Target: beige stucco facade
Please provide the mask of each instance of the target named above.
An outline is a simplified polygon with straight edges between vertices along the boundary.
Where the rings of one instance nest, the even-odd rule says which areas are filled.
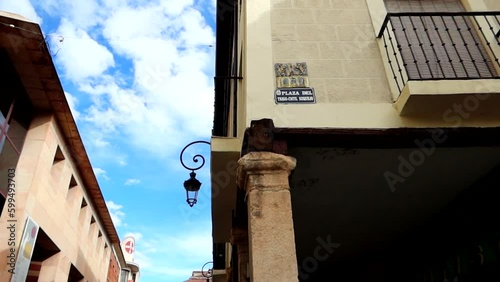
[[[243,2],[242,28],[243,46],[242,74],[244,87],[239,91],[243,101],[240,109],[242,118],[239,122],[239,129],[247,127],[252,119],[272,118],[278,127],[289,127],[380,128],[452,126],[449,122],[443,120],[443,111],[403,116],[395,105],[400,93],[392,85],[392,78],[384,62],[382,42],[377,38],[377,34],[387,13],[382,0],[353,0],[349,1],[335,0],[302,1],[298,0],[258,0]],[[273,63],[295,63],[306,62],[308,66],[310,85],[316,90],[317,104],[288,105],[275,104],[273,94],[276,89],[275,77]],[[471,11],[496,10],[498,5],[495,1],[471,1],[463,0],[464,6]],[[462,126],[492,126],[500,121],[499,116],[488,113],[488,117],[478,120],[473,118],[464,120]],[[469,88],[478,89],[487,89],[487,93],[496,94],[500,91],[494,82],[483,83],[467,81]],[[447,90],[446,81],[434,95],[448,94],[453,95],[462,93]]]
[[[486,5],[486,6],[489,10],[496,11],[500,10],[500,2],[493,0],[484,0],[484,1]]]
[[[59,129],[52,115],[37,116],[29,128],[21,155],[16,170],[16,192],[14,198],[17,204],[15,209],[16,229],[15,238],[16,246],[20,245],[24,224],[29,215],[61,251],[46,260],[56,260],[57,267],[45,274],[45,278],[38,281],[67,281],[71,263],[84,276],[87,281],[106,281],[112,246],[100,223],[99,219],[87,193],[66,145],[63,140]],[[1,258],[0,263],[0,281],[9,281],[10,273],[6,270],[10,267],[6,262],[9,246],[3,243],[0,247]],[[6,229],[11,222],[7,222],[10,213],[4,210],[0,223],[2,230]],[[0,232],[0,241],[6,242],[10,234],[6,232]],[[57,149],[65,157],[61,160],[55,160]],[[43,261],[40,276],[46,272]],[[82,202],[87,204],[84,208]],[[4,209],[8,208],[7,204]]]

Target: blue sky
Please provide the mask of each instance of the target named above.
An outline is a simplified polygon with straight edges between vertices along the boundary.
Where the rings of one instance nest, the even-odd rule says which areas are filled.
[[[183,146],[194,140],[209,140],[212,126],[213,106],[213,80],[215,45],[215,0],[25,0],[1,0],[0,10],[14,12],[40,24],[50,46],[53,59],[101,188],[121,239],[131,234],[137,239],[135,260],[141,267],[141,282],[169,281],[176,282],[187,280],[193,270],[197,270],[212,258],[209,170],[209,162],[198,173],[198,179],[203,183],[198,204],[191,208],[185,203],[185,192],[182,185],[190,174],[179,163],[179,154]],[[197,152],[209,157],[209,145],[199,145],[186,152],[187,160]]]

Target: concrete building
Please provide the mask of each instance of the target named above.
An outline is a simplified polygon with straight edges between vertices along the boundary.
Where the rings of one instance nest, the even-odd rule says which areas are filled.
[[[372,281],[495,281],[500,279],[500,212],[498,203],[500,174],[500,63],[500,2],[495,0],[275,0],[235,1],[218,0],[217,5],[217,34],[214,125],[211,144],[212,209],[215,270],[225,270],[225,274],[214,276],[214,281],[335,281],[339,282]]]
[[[43,35],[39,25],[20,16],[2,12],[0,16],[0,111],[1,132],[0,137],[0,180],[1,184],[0,251],[0,281],[119,281],[121,268],[126,267],[118,236],[79,134]]]

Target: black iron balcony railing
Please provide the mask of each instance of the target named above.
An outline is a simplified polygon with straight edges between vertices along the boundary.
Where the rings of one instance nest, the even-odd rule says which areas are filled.
[[[400,93],[408,80],[473,79],[500,78],[496,68],[500,66],[499,58],[500,54],[500,39],[497,35],[500,31],[500,12],[465,12],[457,13],[389,13],[386,17],[378,36],[383,41],[388,64]]]

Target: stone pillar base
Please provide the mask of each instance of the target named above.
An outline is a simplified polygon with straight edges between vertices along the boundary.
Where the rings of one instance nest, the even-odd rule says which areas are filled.
[[[247,200],[249,219],[248,231],[249,243],[250,276],[252,282],[287,282],[298,281],[298,274],[290,193],[288,178],[291,171],[295,168],[296,162],[294,158],[269,152],[250,152],[239,160],[238,175],[238,183],[240,188],[244,188],[247,192]]]

